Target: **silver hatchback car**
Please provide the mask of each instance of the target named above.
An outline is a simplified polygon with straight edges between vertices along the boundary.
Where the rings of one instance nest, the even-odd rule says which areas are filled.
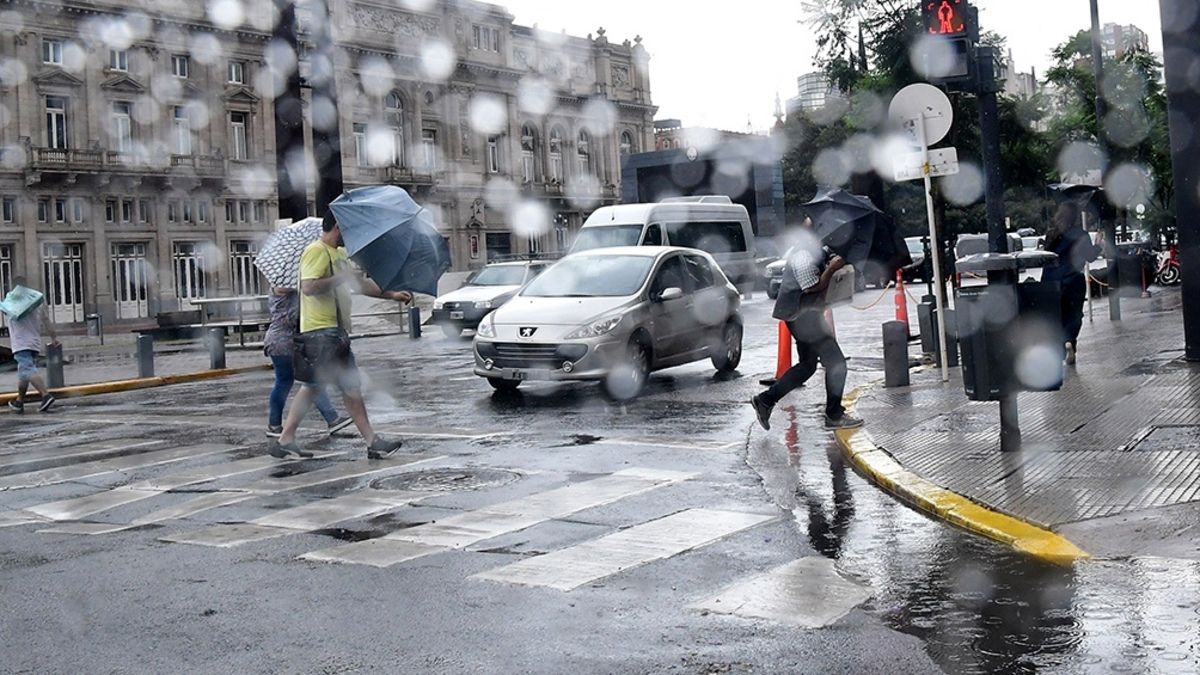
[[[513,391],[525,381],[602,381],[609,396],[623,401],[639,394],[651,372],[709,358],[719,371],[733,371],[741,361],[743,329],[739,293],[710,255],[699,250],[675,247],[621,247],[591,250],[567,256],[529,283],[517,296],[482,320],[474,340],[475,372],[498,390]]]

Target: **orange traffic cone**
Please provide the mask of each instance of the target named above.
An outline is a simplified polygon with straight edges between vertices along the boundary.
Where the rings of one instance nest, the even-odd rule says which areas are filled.
[[[793,364],[793,342],[791,333],[785,322],[779,321],[777,356],[777,369],[774,378],[761,379],[760,383],[766,386],[770,386],[776,383]]]
[[[906,333],[911,335],[909,328],[909,321],[907,309],[907,301],[905,293],[903,278],[903,274],[901,270],[897,270],[896,275],[895,314],[895,320],[905,323]]]

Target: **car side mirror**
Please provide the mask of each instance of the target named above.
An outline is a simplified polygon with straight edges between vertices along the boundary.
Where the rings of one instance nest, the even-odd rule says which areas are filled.
[[[683,289],[676,287],[670,287],[663,290],[657,297],[657,301],[664,302],[678,299],[683,297]]]

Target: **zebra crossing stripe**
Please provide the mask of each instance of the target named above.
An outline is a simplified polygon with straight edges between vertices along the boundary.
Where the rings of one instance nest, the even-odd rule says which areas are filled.
[[[230,547],[328,527],[340,522],[370,517],[384,513],[409,503],[432,496],[431,492],[388,492],[368,490],[361,492],[313,502],[267,515],[247,523],[223,524],[161,538],[162,541],[193,544],[214,547]]]
[[[693,605],[694,609],[755,619],[765,619],[806,628],[820,628],[834,623],[871,597],[872,593],[869,587],[843,577],[837,572],[835,562],[822,556],[810,556],[786,564],[726,589],[714,597]]]
[[[28,507],[28,511],[56,521],[76,520],[121,506],[154,497],[168,491],[191,485],[240,475],[292,463],[280,461],[269,456],[260,456],[191,469],[175,474],[144,480],[95,494]]]
[[[17,466],[62,460],[85,458],[117,453],[160,444],[163,441],[151,440],[134,443],[114,442],[103,443],[97,446],[89,444],[80,445],[75,438],[75,444],[66,447],[54,446],[43,449],[19,453],[0,458],[0,470],[6,470]]]
[[[63,523],[54,527],[38,530],[39,533],[75,534],[80,535],[96,535],[113,533],[166,521],[188,517],[210,509],[226,506],[254,498],[251,494],[240,492],[230,492],[225,491],[205,494],[179,504],[156,511],[132,520],[127,524],[88,522]]]
[[[14,489],[40,487],[112,473],[160,465],[230,451],[234,446],[219,444],[201,444],[199,445],[147,452],[114,458],[93,461],[0,477],[0,491]]]
[[[771,515],[700,509],[689,509],[663,518],[629,528],[594,540],[477,574],[471,577],[529,586],[539,586],[568,591],[647,563],[668,558],[777,518]]]
[[[696,474],[637,468],[630,468],[602,477],[528,496],[415,527],[390,533],[380,538],[351,543],[302,555],[302,559],[386,567],[439,552],[460,548],[501,535],[522,530],[537,524],[599,506],[654,489],[692,478]]]

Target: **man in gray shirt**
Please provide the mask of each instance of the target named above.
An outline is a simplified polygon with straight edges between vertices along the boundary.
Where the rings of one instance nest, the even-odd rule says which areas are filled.
[[[42,330],[45,329],[54,345],[58,344],[57,336],[48,317],[45,304],[40,307],[27,313],[19,319],[10,319],[8,325],[12,352],[17,364],[18,386],[18,395],[16,400],[9,402],[9,407],[19,414],[24,412],[25,398],[31,383],[40,395],[39,411],[44,412],[50,409],[56,399],[48,390],[43,379],[38,373],[36,359],[42,350]],[[14,279],[14,286],[27,286],[24,278],[18,277]]]

